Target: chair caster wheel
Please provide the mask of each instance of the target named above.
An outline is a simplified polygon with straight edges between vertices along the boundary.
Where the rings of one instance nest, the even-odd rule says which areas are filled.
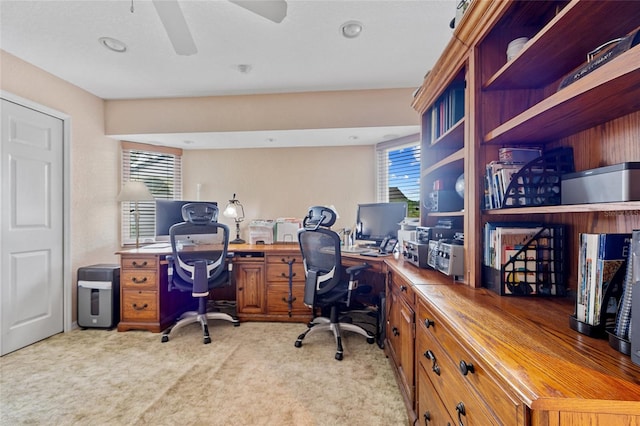
[[[367,339],[367,343],[369,344],[373,344],[375,340],[373,337],[368,337]]]
[[[343,360],[343,353],[336,353],[335,358],[335,359],[339,361]]]
[[[234,327],[236,327],[240,326],[240,322],[238,321],[233,323]]]
[[[167,335],[163,335],[161,341],[163,343],[165,343],[169,341],[169,337]]]
[[[294,345],[295,347],[300,348],[302,346],[302,342],[298,340],[294,343]]]
[[[207,344],[211,343],[211,338],[209,336],[205,336],[203,342],[204,340],[204,344]]]

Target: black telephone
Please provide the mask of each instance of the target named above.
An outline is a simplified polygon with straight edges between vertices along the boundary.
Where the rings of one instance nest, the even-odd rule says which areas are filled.
[[[383,254],[388,254],[392,253],[396,246],[398,242],[399,241],[395,238],[388,237],[384,238],[380,245],[380,252]]]

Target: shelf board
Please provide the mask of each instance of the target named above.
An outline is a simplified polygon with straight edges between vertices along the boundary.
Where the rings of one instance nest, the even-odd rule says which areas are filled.
[[[563,205],[528,207],[513,208],[485,210],[482,213],[486,215],[511,215],[534,214],[554,214],[569,213],[618,212],[622,213],[627,212],[631,212],[640,216],[640,201],[630,201],[628,202],[594,203],[586,204]]]
[[[575,69],[586,61],[586,53],[591,51],[606,41],[624,36],[638,26],[638,4],[634,2],[618,2],[614,8],[616,16],[612,16],[612,6],[605,1],[589,2],[582,1],[569,3],[540,31],[529,41],[518,55],[504,65],[482,86],[484,90],[535,89],[546,86],[566,75],[568,70]],[[597,28],[597,31],[584,31],[585,26]]]
[[[460,216],[464,216],[464,210],[460,210],[462,211],[444,212],[430,212],[429,211],[428,216],[435,217],[449,217]]]
[[[461,148],[464,144],[464,116],[454,124],[454,125],[438,138],[430,144],[430,147],[456,147]]]
[[[640,44],[582,78],[552,95],[520,114],[497,127],[485,135],[484,143],[491,144],[537,143],[558,139],[625,115],[640,110]]]
[[[458,168],[462,169],[464,166],[464,149],[460,149],[449,156],[431,166],[426,168],[422,171],[421,176],[424,177],[432,173],[437,170],[448,168],[455,169],[453,168]]]

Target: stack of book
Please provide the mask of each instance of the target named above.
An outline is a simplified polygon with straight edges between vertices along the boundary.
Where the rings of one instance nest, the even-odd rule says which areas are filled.
[[[564,285],[562,271],[562,244],[563,232],[562,225],[545,225],[540,223],[528,222],[511,223],[507,222],[489,222],[485,224],[484,241],[484,282],[489,289],[496,291],[503,295],[559,295],[563,293]]]
[[[598,326],[603,319],[603,315],[616,313],[618,301],[613,298],[605,301],[605,296],[613,285],[622,285],[625,267],[629,254],[631,239],[631,233],[582,233],[579,238],[578,283],[576,302],[576,320],[591,326]]]
[[[429,136],[432,144],[452,127],[460,120],[464,117],[464,93],[465,87],[464,82],[454,84],[438,98],[430,110],[428,116],[430,120],[430,131]]]

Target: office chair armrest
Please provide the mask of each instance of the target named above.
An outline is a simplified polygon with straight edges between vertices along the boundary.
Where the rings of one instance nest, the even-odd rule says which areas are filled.
[[[356,265],[352,266],[345,269],[345,272],[351,276],[349,277],[354,277],[360,273],[362,271],[371,267],[372,266],[366,263],[362,263],[364,264]]]

